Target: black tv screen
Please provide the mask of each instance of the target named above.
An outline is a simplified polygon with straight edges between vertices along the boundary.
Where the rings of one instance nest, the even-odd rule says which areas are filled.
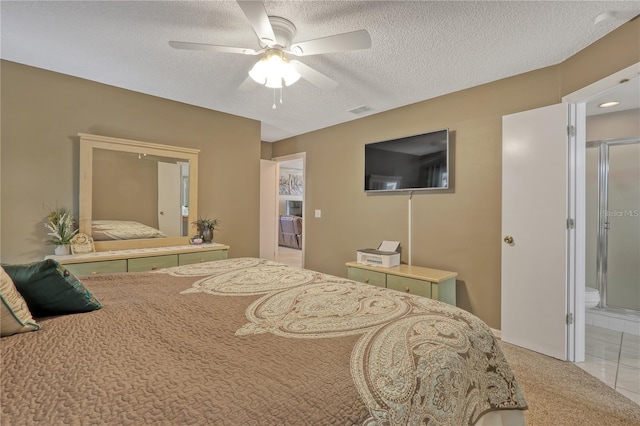
[[[449,129],[435,131],[391,140],[365,144],[365,167],[364,188],[366,192],[389,191],[404,191],[448,188],[449,158]]]

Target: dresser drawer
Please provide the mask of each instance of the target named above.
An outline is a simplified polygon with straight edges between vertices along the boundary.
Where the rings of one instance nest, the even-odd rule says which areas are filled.
[[[212,250],[210,251],[206,251],[191,253],[182,253],[178,255],[178,263],[180,266],[185,265],[205,262],[218,260],[227,259],[228,255],[228,250]]]
[[[352,280],[361,282],[381,287],[386,287],[387,280],[387,276],[385,273],[372,271],[358,268],[348,267],[348,278]]]
[[[145,257],[128,259],[128,272],[137,272],[150,271],[169,267],[178,266],[178,256],[174,254],[172,255],[166,255],[149,257]]]
[[[431,298],[431,283],[428,281],[420,280],[393,275],[387,275],[387,288],[407,293],[421,296]]]
[[[112,273],[127,272],[127,261],[123,259],[121,260],[110,260],[93,262],[69,264],[63,264],[64,267],[69,270],[72,274],[77,276],[101,274],[106,273]]]

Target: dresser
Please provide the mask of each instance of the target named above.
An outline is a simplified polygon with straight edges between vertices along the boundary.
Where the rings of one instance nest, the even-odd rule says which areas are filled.
[[[356,281],[430,298],[456,306],[456,272],[446,271],[404,264],[389,268],[360,264],[356,262],[349,262],[345,264],[348,269],[348,278]]]
[[[178,266],[224,259],[228,257],[229,246],[216,243],[211,244],[174,246],[149,248],[106,251],[64,256],[49,256],[45,258],[55,260],[66,267],[73,274],[78,276],[107,273],[130,272],[141,272],[155,270],[168,267]]]

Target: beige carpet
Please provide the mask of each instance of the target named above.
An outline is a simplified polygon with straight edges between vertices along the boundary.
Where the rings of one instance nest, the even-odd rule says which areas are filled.
[[[499,342],[510,364],[528,402],[529,410],[525,411],[527,426],[640,426],[640,406],[625,397],[572,363],[560,361],[504,342]]]

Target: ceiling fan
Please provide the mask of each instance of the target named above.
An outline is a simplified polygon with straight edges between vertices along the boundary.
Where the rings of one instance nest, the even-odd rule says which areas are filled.
[[[169,41],[170,46],[177,49],[196,50],[252,55],[263,55],[249,72],[249,76],[238,88],[244,91],[252,86],[254,81],[267,87],[276,89],[293,84],[301,77],[322,90],[331,90],[338,86],[337,82],[311,67],[297,60],[288,60],[289,55],[299,57],[352,50],[367,49],[371,47],[371,38],[365,29],[301,42],[293,43],[293,39],[296,34],[296,26],[288,20],[277,16],[268,16],[263,1],[237,1],[257,36],[261,47],[258,51],[256,49],[177,41]]]

